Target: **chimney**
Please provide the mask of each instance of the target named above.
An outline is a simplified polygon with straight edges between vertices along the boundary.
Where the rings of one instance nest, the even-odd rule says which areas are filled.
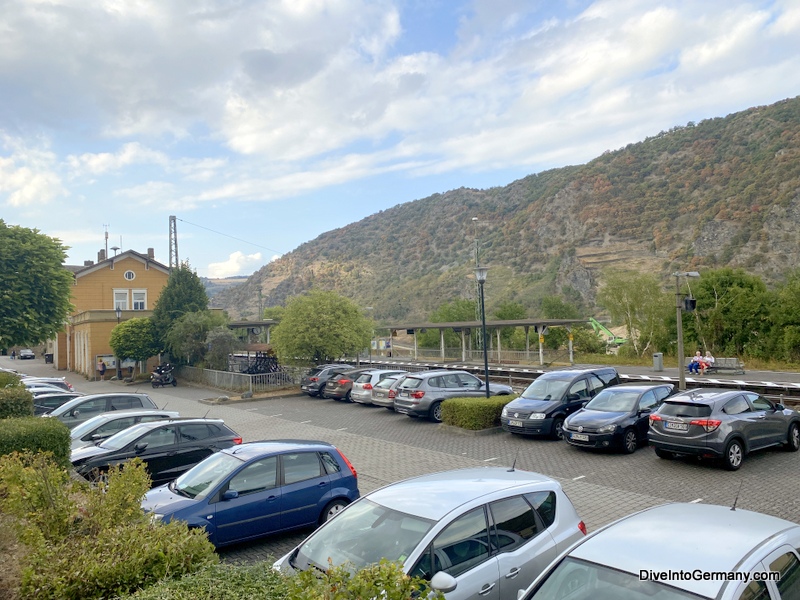
[[[154,247],[153,249],[152,247],[147,249],[147,255],[149,259],[154,260]]]
[[[105,260],[106,258],[105,250],[103,249],[101,249],[98,253],[98,262],[101,262]]]
[[[93,261],[89,260],[85,260],[83,266],[86,267],[91,266],[95,263]]]

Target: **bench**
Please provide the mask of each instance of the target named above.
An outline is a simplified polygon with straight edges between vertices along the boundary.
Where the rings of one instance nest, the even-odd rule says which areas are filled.
[[[706,369],[706,374],[720,373],[739,374],[745,374],[744,363],[737,358],[724,357],[726,358],[715,358],[714,365]],[[693,357],[686,357],[685,362],[685,367],[687,368]]]

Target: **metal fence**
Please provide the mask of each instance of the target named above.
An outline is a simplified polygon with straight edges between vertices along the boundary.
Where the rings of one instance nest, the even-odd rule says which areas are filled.
[[[217,389],[229,391],[258,393],[270,391],[292,385],[299,385],[301,377],[309,370],[305,368],[282,367],[281,372],[256,374],[255,375],[182,366],[180,370],[179,377],[188,381]]]

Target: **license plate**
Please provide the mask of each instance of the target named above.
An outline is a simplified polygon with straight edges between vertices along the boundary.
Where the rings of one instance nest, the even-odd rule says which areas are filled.
[[[408,398],[409,396],[408,392],[400,392],[399,397]]]
[[[589,440],[589,436],[585,434],[580,434],[575,433],[571,434],[571,439],[577,441],[581,441],[588,442]]]
[[[673,422],[667,421],[664,426],[666,430],[667,429],[681,431],[688,431],[688,426],[686,423],[678,422]]]
[[[302,387],[301,385],[301,390],[307,390],[307,386],[303,385]]]
[[[509,426],[520,427],[524,426],[523,425],[523,422],[520,420],[509,420]]]
[[[385,396],[385,394],[381,393],[375,393],[375,397],[378,398],[384,398]]]

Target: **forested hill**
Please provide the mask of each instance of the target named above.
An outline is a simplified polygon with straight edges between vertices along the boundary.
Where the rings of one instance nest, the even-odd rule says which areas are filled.
[[[728,266],[743,268],[769,282],[780,280],[790,270],[800,266],[800,97],[676,128],[607,153],[586,164],[550,170],[496,188],[480,190],[462,188],[396,206],[316,238],[256,272],[244,284],[217,294],[212,303],[236,317],[256,316],[260,289],[268,307],[313,287],[335,290],[372,309],[377,321],[420,320],[445,301],[474,295],[475,238],[479,240],[482,263],[490,267],[486,290],[487,311],[507,300],[521,302],[535,318],[542,296],[557,294],[591,312],[598,283],[606,267],[659,273],[669,286],[671,272]]]

